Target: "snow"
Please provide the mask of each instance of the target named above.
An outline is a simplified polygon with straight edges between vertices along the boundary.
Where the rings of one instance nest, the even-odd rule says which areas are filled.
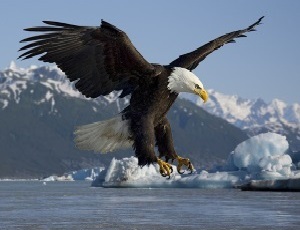
[[[38,81],[48,89],[55,92],[62,93],[66,96],[79,98],[83,98],[80,92],[74,88],[73,84],[69,82],[69,81],[61,70],[55,66],[50,67],[43,67],[39,68],[36,66],[31,66],[28,68],[20,68],[16,66],[15,62],[11,61],[9,68],[2,72],[5,79],[4,83],[1,83],[0,86],[1,91],[4,90],[8,91],[8,98],[12,95],[14,100],[19,103],[20,98],[20,94],[27,89],[27,84],[33,81]],[[44,68],[49,72],[49,76],[45,76],[39,73]],[[48,99],[39,101],[42,103],[49,100]]]
[[[45,87],[51,90],[53,90],[53,89],[52,85],[48,82],[41,82],[42,85],[47,86]]]
[[[58,80],[47,79],[47,81],[42,83],[43,84],[48,88],[57,92],[61,92],[68,96],[78,98],[82,98],[82,97],[81,93],[77,90],[74,89],[71,83],[70,84],[66,78],[64,81]]]
[[[51,176],[47,178],[43,179],[43,181],[74,181],[72,177],[69,175],[66,175],[62,176]]]
[[[274,108],[274,112],[277,113],[278,113],[279,116],[283,116],[286,108],[287,106],[283,101],[278,99],[275,99],[271,101],[272,108]]]
[[[17,69],[16,63],[13,61],[11,61],[9,68],[10,69],[14,71],[18,70]]]
[[[5,109],[8,105],[8,100],[4,99],[0,99],[0,103],[3,103],[2,109]]]
[[[104,96],[105,100],[110,104],[117,102],[118,109],[120,112],[119,104],[119,100],[118,98],[121,93],[121,91],[114,91],[110,92],[107,96]]]
[[[45,97],[48,102],[53,96],[53,94],[49,91],[47,91]]]
[[[59,68],[58,69],[57,65],[52,65],[54,66],[50,66],[47,68],[51,71],[55,71],[59,74],[58,75],[64,76],[65,75],[63,71]]]
[[[296,104],[288,105],[281,100],[277,99],[272,100],[270,103],[266,103],[261,99],[253,99],[255,100],[244,99],[236,95],[232,96],[221,93],[211,89],[208,90],[209,96],[209,100],[204,104],[202,103],[200,98],[194,95],[188,94],[181,94],[180,97],[186,99],[203,108],[208,112],[224,119],[236,126],[243,129],[250,129],[262,127],[268,127],[268,129],[278,133],[283,132],[286,126],[290,128],[296,129],[300,127],[300,104]]]
[[[15,81],[8,86],[10,92],[14,93],[13,94],[14,99],[17,104],[19,103],[20,99],[20,95],[23,90],[27,89],[27,83],[24,81]]]
[[[202,107],[209,112],[215,114],[215,115],[225,117],[233,122],[236,120],[244,120],[248,118],[251,113],[251,105],[252,101],[250,100],[242,99],[237,96],[231,96],[209,89],[208,92],[209,96],[209,100],[204,104],[202,103],[200,98],[196,96],[192,95],[193,96],[186,94],[181,95],[181,97],[185,98]]]
[[[139,167],[137,158],[133,157],[129,158],[124,158],[120,160],[114,158],[111,163],[106,172],[100,176],[93,182],[93,186],[114,187],[137,187],[146,188],[150,187],[155,188],[168,188],[172,187],[181,188],[232,188],[247,183],[252,180],[264,180],[291,179],[300,178],[300,172],[291,170],[292,163],[291,156],[284,154],[289,147],[285,136],[273,133],[266,133],[252,137],[245,141],[239,144],[233,152],[229,154],[227,163],[224,167],[228,171],[214,172],[203,171],[193,174],[185,174],[181,175],[174,171],[169,179],[164,178],[160,175],[158,165],[152,165]],[[177,168],[173,166],[175,170]]]
[[[61,92],[63,92],[67,95],[71,97],[80,98],[82,98],[83,97],[81,93],[77,90],[75,90],[69,82],[65,81],[63,82],[59,82],[59,83],[58,87]]]
[[[38,68],[37,66],[33,65],[32,65],[28,68],[19,68],[14,61],[11,61],[9,66],[8,69],[9,70],[11,71],[8,73],[13,73],[11,72],[18,73],[20,75],[30,75],[30,73],[34,70]]]

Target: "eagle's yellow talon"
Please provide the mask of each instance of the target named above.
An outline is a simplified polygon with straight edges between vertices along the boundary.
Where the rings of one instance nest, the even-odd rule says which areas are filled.
[[[183,174],[184,172],[185,171],[181,172],[181,169],[183,165],[187,166],[189,171],[190,171],[190,175],[192,172],[193,174],[194,168],[192,164],[188,158],[183,158],[179,156],[176,157],[178,158],[176,158],[178,162],[177,169],[177,170],[179,174]]]
[[[173,169],[171,165],[169,163],[165,162],[162,160],[158,158],[157,161],[158,164],[160,168],[159,170],[161,175],[164,177],[167,177],[167,175],[169,180],[170,178],[170,176],[173,171]]]

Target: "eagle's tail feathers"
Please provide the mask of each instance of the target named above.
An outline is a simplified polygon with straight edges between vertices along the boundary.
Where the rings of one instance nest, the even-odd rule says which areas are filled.
[[[129,120],[123,120],[121,116],[119,116],[109,120],[101,121],[86,125],[77,127],[74,133],[75,135],[75,141],[76,145],[79,149],[86,150],[92,150],[96,152],[104,153],[114,151],[119,149],[128,148],[132,146],[132,142],[130,141],[129,128]]]

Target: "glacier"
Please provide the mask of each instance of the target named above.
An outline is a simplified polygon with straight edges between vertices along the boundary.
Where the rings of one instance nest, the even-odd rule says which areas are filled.
[[[292,161],[290,156],[286,154],[289,146],[285,136],[273,133],[267,133],[254,136],[241,143],[229,154],[227,162],[224,168],[228,171],[220,171],[208,172],[204,170],[191,174],[185,174],[181,175],[174,171],[169,179],[161,177],[158,165],[151,165],[142,167],[138,166],[138,161],[136,157],[117,159],[113,159],[110,165],[106,171],[100,175],[93,181],[92,186],[111,187],[157,188],[231,188],[238,187],[251,181],[258,180],[296,179],[300,177],[300,171],[292,170]],[[173,166],[174,170],[177,167]]]

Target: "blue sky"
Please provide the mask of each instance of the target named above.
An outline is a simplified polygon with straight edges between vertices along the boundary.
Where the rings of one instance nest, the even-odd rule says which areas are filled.
[[[273,0],[256,0],[246,1],[234,0],[224,1],[218,0],[171,1],[154,0],[150,1],[132,0],[88,1],[90,0],[79,1],[53,0],[49,1],[29,0],[2,0],[0,4],[1,13],[0,18],[1,39],[0,52],[0,69],[7,69],[11,60],[16,60],[20,46],[19,40],[31,34],[21,29],[41,24],[41,20],[53,20],[82,25],[99,25],[102,18],[125,31],[141,54],[150,62],[157,62],[163,64],[167,64],[182,54],[193,50],[212,39],[231,31],[244,28],[256,21],[261,16],[266,16],[262,24],[258,28],[257,32],[248,33],[248,37],[239,39],[236,44],[229,44],[210,55],[202,62],[194,72],[201,80],[206,88],[213,89],[228,94],[250,99],[261,98],[268,102],[275,98],[281,99],[289,103],[300,103],[300,49],[299,45],[300,37],[300,1],[296,0],[283,1]],[[45,65],[36,58],[26,61],[17,61],[18,66],[27,67],[33,64],[40,66]]]

